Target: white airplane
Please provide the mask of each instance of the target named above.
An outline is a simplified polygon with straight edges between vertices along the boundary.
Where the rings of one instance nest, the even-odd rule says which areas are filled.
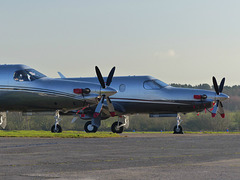
[[[49,78],[35,70],[25,65],[0,65],[0,111],[21,111],[25,113],[32,112],[55,112],[55,123],[50,130],[53,132],[61,132],[63,128],[59,125],[60,119],[60,114],[65,115],[74,114],[73,123],[78,117],[84,120],[91,120],[86,122],[84,128],[86,132],[96,132],[101,125],[101,121],[110,117],[119,116],[118,121],[114,122],[111,128],[112,132],[117,133],[122,133],[124,128],[129,125],[129,115],[137,113],[146,113],[153,117],[177,117],[177,124],[174,128],[174,133],[183,133],[180,125],[181,121],[179,113],[198,112],[212,107],[214,102],[216,102],[211,113],[214,118],[218,112],[223,117],[225,116],[222,102],[230,97],[222,92],[225,80],[223,77],[219,87],[214,76],[213,81],[215,92],[211,91],[194,89],[180,88],[173,87],[159,80],[149,76],[135,76],[113,77],[115,66],[110,72],[108,78],[103,78],[97,66],[96,68],[97,78],[65,78],[60,72],[61,78]]]

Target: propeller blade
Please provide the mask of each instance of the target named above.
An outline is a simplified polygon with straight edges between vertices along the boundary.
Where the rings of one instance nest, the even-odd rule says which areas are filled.
[[[94,113],[93,117],[96,118],[99,116],[102,109],[103,103],[104,103],[105,95],[102,95],[102,97],[97,106]]]
[[[73,123],[79,118],[77,116],[73,117],[73,118],[71,122],[72,123]]]
[[[106,85],[109,86],[110,86],[110,85],[112,81],[113,76],[115,71],[115,67],[113,67],[110,72],[107,79]]]
[[[223,119],[225,117],[225,115],[222,102],[220,100],[220,105],[218,109],[218,111]]]
[[[95,67],[96,73],[99,81],[103,89],[106,87],[105,84],[104,80],[100,71],[98,67],[96,65]]]
[[[223,78],[220,84],[219,89],[220,94],[223,90],[224,85],[225,81],[225,78]]]
[[[217,82],[215,77],[213,76],[212,78],[215,91],[217,94],[218,96],[219,94],[219,90]]]
[[[219,100],[217,100],[216,103],[213,108],[212,113],[212,117],[215,117],[217,113],[219,102]]]
[[[112,117],[114,117],[116,115],[114,107],[109,97],[107,97],[107,102],[109,111]]]

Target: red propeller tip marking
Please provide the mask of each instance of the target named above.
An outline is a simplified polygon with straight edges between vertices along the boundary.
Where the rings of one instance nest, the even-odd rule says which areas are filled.
[[[216,113],[212,113],[212,114],[213,119],[216,115]]]
[[[113,117],[117,114],[115,112],[110,112],[111,116]]]
[[[95,118],[96,118],[101,114],[96,112],[95,112],[93,116]]]

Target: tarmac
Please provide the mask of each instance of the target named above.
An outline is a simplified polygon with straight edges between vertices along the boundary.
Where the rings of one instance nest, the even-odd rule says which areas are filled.
[[[185,134],[181,135],[173,134],[123,133],[121,138],[76,138],[78,139],[60,138],[0,138],[0,179],[8,180],[9,179],[25,180],[32,179],[36,180],[41,179],[55,179],[59,180],[66,179],[78,179],[89,180],[102,179],[106,180],[111,179],[125,180],[132,179],[163,179],[171,180],[182,179],[186,180],[225,179],[240,179],[240,135],[227,134],[227,135],[217,134]]]

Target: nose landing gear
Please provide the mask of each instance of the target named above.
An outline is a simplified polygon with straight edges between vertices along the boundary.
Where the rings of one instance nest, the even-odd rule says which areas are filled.
[[[129,116],[123,115],[124,116],[120,116],[118,119],[118,121],[114,122],[111,127],[111,129],[113,133],[122,133],[124,130],[124,128],[128,128],[129,126]]]
[[[120,122],[117,121],[113,123],[111,127],[112,132],[115,133],[122,133],[124,129],[123,125],[122,124],[124,123]]]
[[[62,131],[62,129],[60,125],[59,126],[59,122],[63,119],[60,118],[59,110],[56,110],[54,118],[55,118],[55,123],[51,128],[51,132],[54,133],[61,133]]]
[[[174,127],[173,131],[175,132],[172,134],[183,134],[182,127],[180,125],[183,120],[181,118],[179,114],[177,116],[177,125],[175,126]]]

